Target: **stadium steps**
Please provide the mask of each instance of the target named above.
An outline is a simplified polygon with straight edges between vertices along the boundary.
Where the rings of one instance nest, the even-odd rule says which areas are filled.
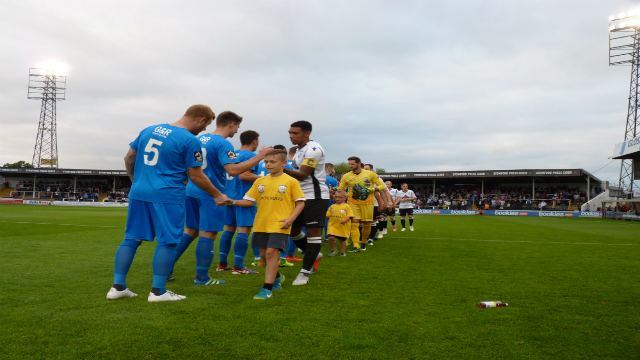
[[[101,202],[107,197],[108,193],[106,192],[101,192],[100,194],[99,192],[99,197],[98,202]]]
[[[8,187],[1,190],[0,191],[0,197],[10,197],[10,193],[15,189],[12,187]]]

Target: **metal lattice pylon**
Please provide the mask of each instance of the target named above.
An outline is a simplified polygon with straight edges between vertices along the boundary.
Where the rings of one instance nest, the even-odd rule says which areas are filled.
[[[626,141],[635,137],[638,135],[638,110],[640,98],[639,94],[640,90],[640,22],[637,22],[639,15],[635,14],[627,14],[624,16],[610,21],[609,60],[610,65],[631,65],[631,76],[627,117],[625,129],[624,140]],[[626,193],[631,193],[635,189],[640,189],[640,183],[634,179],[633,161],[625,159],[621,161],[621,166],[619,182],[621,189]],[[621,20],[627,21],[629,19],[633,19],[623,23]]]
[[[36,168],[44,167],[58,168],[57,130],[56,117],[56,101],[65,100],[66,84],[66,76],[51,70],[32,68],[30,71],[30,76],[28,98],[42,100],[39,124],[32,164]]]

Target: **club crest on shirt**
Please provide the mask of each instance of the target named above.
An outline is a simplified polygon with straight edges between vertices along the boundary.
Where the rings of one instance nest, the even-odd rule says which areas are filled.
[[[195,152],[194,153],[194,158],[196,162],[202,162],[202,153],[199,151]]]
[[[235,152],[233,151],[228,151],[227,153],[228,159],[233,160],[233,159],[237,159],[237,156]]]
[[[330,210],[330,213],[333,213],[334,209],[332,207]]]
[[[343,209],[340,211],[341,215],[345,215],[346,213],[347,212]]]
[[[260,193],[264,193],[265,185],[259,185],[258,188],[258,192]]]
[[[278,190],[279,193],[284,194],[287,188],[287,186],[285,185],[279,185]]]

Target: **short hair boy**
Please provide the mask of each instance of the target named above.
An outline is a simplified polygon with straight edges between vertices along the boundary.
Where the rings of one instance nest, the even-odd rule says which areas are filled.
[[[264,159],[266,169],[270,174],[255,181],[242,200],[233,201],[235,206],[250,207],[257,203],[257,212],[254,224],[253,244],[260,248],[261,256],[266,266],[264,285],[253,299],[266,300],[272,298],[272,291],[281,289],[281,284],[285,277],[278,271],[279,263],[279,251],[284,251],[287,247],[292,224],[304,207],[305,195],[302,191],[299,182],[292,177],[282,172],[287,162],[287,151],[275,149],[268,152]]]
[[[333,257],[337,252],[335,241],[336,237],[340,242],[340,248],[341,246],[340,256],[346,256],[346,239],[350,236],[351,228],[351,220],[354,216],[353,212],[350,206],[346,204],[347,194],[344,190],[339,190],[335,192],[334,197],[335,204],[331,205],[326,214],[326,216],[329,220],[327,233],[330,245],[332,249],[328,256]]]

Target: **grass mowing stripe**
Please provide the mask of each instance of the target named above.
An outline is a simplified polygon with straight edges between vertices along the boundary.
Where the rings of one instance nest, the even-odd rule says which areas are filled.
[[[0,221],[0,223],[7,223],[24,224],[45,225],[50,225],[71,226],[75,226],[96,227],[117,228],[122,228],[122,226],[115,226],[99,225],[95,225],[75,224],[70,224],[50,223],[45,223],[25,222],[20,222],[4,221]]]
[[[595,243],[579,243],[557,242],[529,241],[523,240],[503,240],[481,239],[473,239],[451,238],[443,238],[421,237],[395,237],[393,238],[412,239],[440,240],[468,241],[491,242],[521,243],[529,243],[552,244],[557,244],[580,245],[592,245],[615,246],[636,246],[639,244],[617,244]]]

